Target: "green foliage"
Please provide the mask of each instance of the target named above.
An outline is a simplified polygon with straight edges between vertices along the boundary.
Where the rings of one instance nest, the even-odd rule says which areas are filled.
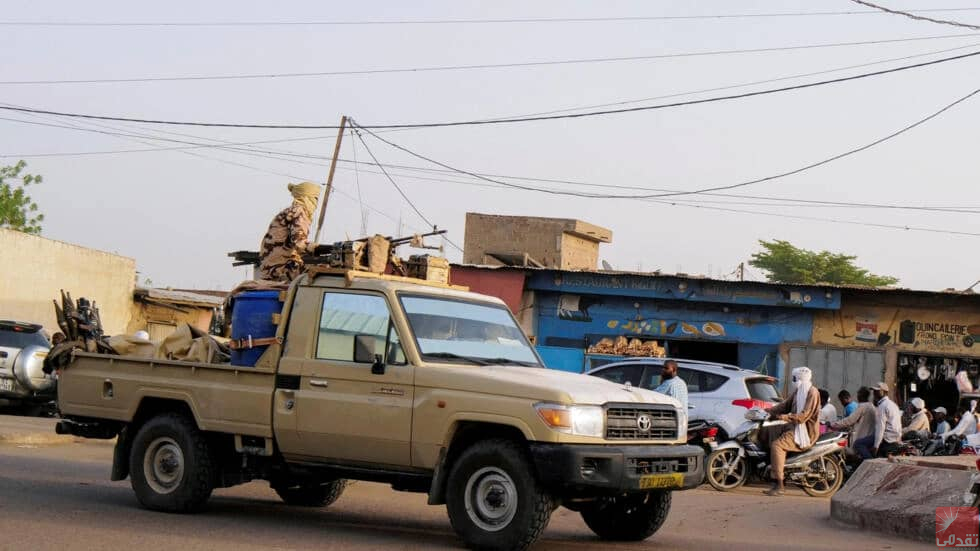
[[[759,240],[764,250],[753,254],[749,264],[767,272],[767,279],[772,282],[807,284],[827,283],[832,284],[854,284],[872,286],[884,286],[896,284],[899,280],[895,277],[872,274],[867,270],[854,265],[855,256],[824,251],[819,252],[798,248],[786,241],[778,240],[769,241]]]
[[[42,177],[38,175],[21,174],[27,164],[22,160],[12,166],[0,166],[0,228],[7,228],[37,235],[41,233],[41,223],[44,219],[44,215],[39,212],[38,206],[27,193],[27,187],[42,183]]]

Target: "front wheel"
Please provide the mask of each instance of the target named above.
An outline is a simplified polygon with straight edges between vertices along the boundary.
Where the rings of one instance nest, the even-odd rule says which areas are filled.
[[[636,494],[613,498],[605,498],[582,510],[581,515],[586,524],[600,539],[616,541],[641,541],[653,535],[663,524],[671,507],[671,493],[667,491],[656,491],[643,494]]]
[[[547,525],[554,507],[554,502],[537,481],[524,448],[515,442],[501,438],[475,443],[461,454],[452,467],[448,477],[446,495],[447,511],[452,527],[469,548],[480,550],[519,551],[527,548],[538,538]]]
[[[815,460],[808,466],[803,486],[804,492],[813,497],[827,497],[832,495],[842,486],[844,474],[840,458],[835,455],[827,455]]]
[[[706,476],[710,485],[718,491],[731,491],[743,486],[748,477],[749,471],[747,462],[744,457],[740,457],[737,449],[727,448],[711,452],[708,456],[706,462]]]

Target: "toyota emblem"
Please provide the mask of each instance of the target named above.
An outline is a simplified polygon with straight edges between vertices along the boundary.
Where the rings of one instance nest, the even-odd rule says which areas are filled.
[[[646,433],[651,429],[652,425],[652,420],[650,416],[646,414],[641,414],[643,415],[638,416],[636,423],[638,428],[640,432]]]

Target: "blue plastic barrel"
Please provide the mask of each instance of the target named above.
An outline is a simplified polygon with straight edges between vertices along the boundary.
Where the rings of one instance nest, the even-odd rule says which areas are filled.
[[[273,314],[281,313],[282,307],[278,291],[245,291],[234,296],[232,306],[232,340],[267,338],[276,336],[277,327],[273,322]],[[268,345],[232,350],[231,355],[231,365],[253,367],[260,357],[269,346]]]

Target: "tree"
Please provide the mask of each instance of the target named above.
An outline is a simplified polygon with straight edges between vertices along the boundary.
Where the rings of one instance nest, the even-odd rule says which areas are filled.
[[[767,279],[772,282],[807,284],[827,283],[832,284],[853,284],[873,286],[884,286],[896,284],[899,280],[895,277],[872,274],[867,270],[854,265],[855,256],[824,251],[817,252],[796,247],[787,241],[777,240],[769,241],[759,240],[764,250],[753,254],[749,264],[767,272]]]
[[[32,185],[36,185],[42,183],[42,177],[38,175],[26,174],[21,175],[27,163],[22,160],[12,166],[0,166],[0,228],[7,228],[36,235],[41,233],[41,223],[44,219],[44,215],[39,212],[38,206],[27,193],[27,188]],[[14,181],[20,182],[15,185]]]

